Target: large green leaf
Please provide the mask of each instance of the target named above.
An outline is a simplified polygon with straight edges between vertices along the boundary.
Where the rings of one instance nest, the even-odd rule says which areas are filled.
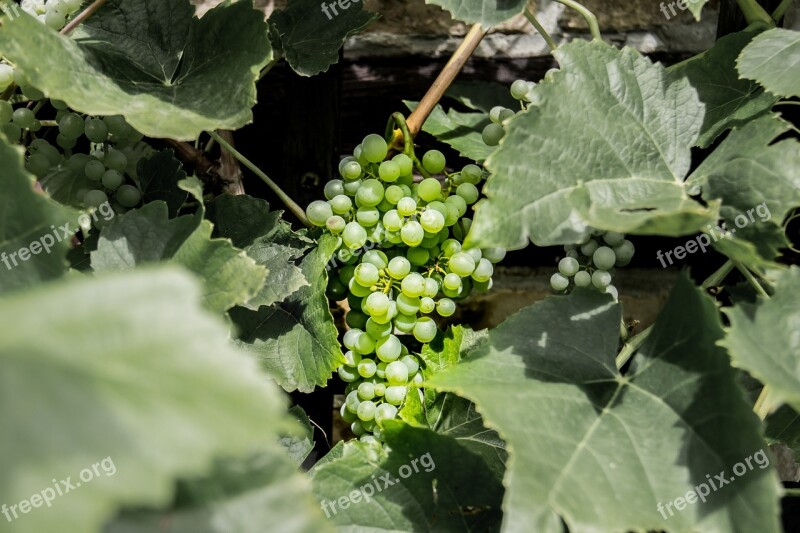
[[[572,532],[646,530],[693,531],[778,531],[777,479],[773,470],[756,466],[719,491],[708,490],[706,501],[676,511],[673,502],[720,472],[729,479],[736,464],[764,451],[757,420],[742,396],[724,350],[715,344],[723,335],[715,304],[682,276],[647,340],[632,360],[629,372],[622,376],[614,365],[619,339],[620,308],[606,295],[580,290],[567,297],[552,297],[518,313],[489,334],[489,340],[472,352],[458,365],[432,378],[430,385],[474,399],[488,426],[496,428],[508,444],[509,455],[504,531],[562,531],[561,519]]]
[[[732,132],[689,178],[688,182],[692,187],[699,186],[706,201],[722,200],[721,214],[731,232],[730,239],[719,243],[720,250],[737,260],[754,267],[774,261],[779,249],[787,244],[781,226],[786,215],[800,204],[800,143],[793,139],[776,140],[791,128],[790,124],[773,116],[766,116],[755,120]],[[731,241],[749,243],[751,247],[744,248]]]
[[[758,36],[742,52],[738,60],[739,72],[743,78],[755,80],[772,93],[781,96],[800,96],[800,32],[781,28],[774,28]]]
[[[310,284],[299,289],[280,304],[261,307],[257,312],[238,307],[229,312],[239,331],[238,344],[258,357],[265,369],[287,391],[311,392],[316,386],[324,386],[331,377],[334,371],[344,360],[338,340],[338,334],[331,315],[325,291],[328,280],[326,267],[338,245],[337,237],[327,234],[320,238],[318,245],[301,262],[302,273]]]
[[[216,456],[244,457],[259,449],[278,454],[277,436],[283,428],[284,401],[266,381],[253,360],[231,348],[226,327],[200,308],[200,287],[187,275],[172,268],[74,278],[0,299],[0,422],[6,434],[0,459],[0,501],[15,504],[53,486],[52,478],[70,480],[76,487],[48,507],[42,506],[12,523],[16,533],[55,531],[95,531],[123,505],[162,506],[171,500],[174,478],[208,474]],[[84,470],[96,464],[97,474],[90,482]]]
[[[244,304],[256,296],[264,285],[268,270],[259,265],[242,250],[233,247],[228,239],[211,239],[213,227],[209,221],[203,220],[198,228],[181,246],[171,260],[189,269],[203,280],[205,305],[211,310],[222,313],[235,306]]]
[[[536,87],[541,103],[507,122],[507,135],[485,163],[491,174],[484,189],[488,199],[480,203],[467,242],[467,246],[521,248],[530,240],[540,246],[581,242],[591,227],[628,233],[676,236],[695,232],[717,218],[715,212],[690,198],[683,182],[691,163],[691,147],[697,139],[703,122],[703,107],[687,79],[673,80],[660,64],[654,64],[630,48],[619,50],[601,42],[575,41],[554,52],[563,69]]]
[[[0,294],[58,277],[67,272],[65,256],[72,236],[77,230],[77,213],[61,206],[34,190],[34,177],[24,170],[23,152],[20,148],[8,144],[4,136],[0,133],[0,186],[2,190],[0,197]]]
[[[338,62],[340,50],[349,36],[362,30],[379,17],[363,9],[363,3],[357,0],[347,0],[340,2],[320,2],[316,0],[290,0],[286,8],[274,11],[269,20],[274,36],[278,40],[288,62],[294,71],[303,76],[311,76],[327,71],[330,66]]]
[[[453,438],[437,434],[427,429],[415,428],[399,422],[386,422],[383,434],[392,451],[381,461],[372,461],[363,453],[349,453],[316,468],[313,473],[314,493],[331,522],[342,532],[374,530],[393,531],[498,531],[501,517],[502,485],[478,455],[474,454]]]
[[[768,400],[772,403],[788,403],[796,410],[800,409],[800,319],[800,306],[797,301],[800,296],[800,268],[792,267],[779,275],[772,298],[757,305],[742,303],[726,311],[731,323],[728,334],[723,343],[728,349],[736,365],[744,369],[770,387],[772,393]]]
[[[495,149],[486,145],[482,139],[482,130],[491,121],[486,113],[460,112],[452,109],[445,112],[441,105],[437,105],[423,125],[423,131],[435,136],[438,140],[451,146],[464,157],[482,163]],[[419,102],[406,101],[406,105],[413,111]]]
[[[173,150],[164,150],[149,157],[143,158],[137,164],[137,175],[143,195],[143,202],[148,203],[159,200],[163,201],[167,204],[170,217],[176,216],[179,210],[189,197],[186,191],[178,187],[178,183],[187,177],[180,161],[175,158]]]
[[[497,25],[521,13],[527,4],[527,0],[426,0],[426,3],[440,6],[450,12],[454,19],[471,24],[480,23],[485,27]]]
[[[736,68],[736,59],[742,50],[754,37],[753,33],[740,32],[723,37],[708,51],[678,65],[675,69],[670,69],[676,78],[686,77],[697,91],[700,99],[707,109],[697,146],[707,147],[723,132],[730,128],[743,125],[754,118],[768,111],[778,98],[764,91],[757,83],[739,78]]]
[[[65,101],[75,110],[92,115],[124,115],[131,125],[147,136],[192,140],[205,130],[238,128],[252,121],[251,108],[256,102],[255,82],[261,69],[272,56],[263,14],[253,9],[252,2],[225,2],[198,19],[194,17],[194,8],[188,0],[110,0],[107,4],[81,26],[73,39],[61,36],[27,14],[5,21],[0,31],[0,47],[4,55],[24,71],[34,85],[50,97]]]

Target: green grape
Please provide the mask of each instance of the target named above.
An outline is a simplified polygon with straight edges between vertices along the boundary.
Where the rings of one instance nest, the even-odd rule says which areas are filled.
[[[381,339],[386,337],[392,333],[392,327],[391,323],[387,323],[381,324],[375,321],[371,318],[366,320],[365,330],[372,338]],[[352,313],[353,311],[349,312]]]
[[[426,202],[431,202],[440,197],[442,190],[441,184],[436,178],[425,178],[419,185],[417,189],[417,193],[420,199]]]
[[[353,206],[353,203],[349,196],[343,195],[338,195],[329,201],[332,212],[338,215],[342,215],[349,214]]]
[[[379,175],[382,180],[388,182],[393,182],[397,180],[400,176],[401,172],[400,166],[397,162],[393,161],[385,161],[380,164],[379,169]]]
[[[106,141],[108,137],[108,128],[103,120],[98,118],[86,118],[85,125],[84,134],[91,142],[98,143],[102,143]]]
[[[463,282],[460,276],[454,273],[448,273],[444,278],[443,283],[443,287],[451,291],[458,291],[463,287]]]
[[[587,257],[592,257],[595,251],[598,249],[599,245],[596,241],[592,239],[586,243],[580,246],[580,250],[581,254]]]
[[[36,152],[29,157],[26,163],[26,169],[40,179],[47,175],[50,168],[50,163],[46,156]]]
[[[367,287],[361,285],[353,278],[347,283],[350,293],[359,298],[363,298],[369,295],[372,291]]]
[[[439,290],[439,283],[435,279],[431,278],[425,278],[425,289],[423,293],[423,297],[434,298],[438,294]]]
[[[499,117],[501,123],[515,116],[516,114],[513,110],[509,109],[506,109],[501,112]]]
[[[445,217],[437,210],[426,209],[420,216],[420,224],[423,229],[431,233],[437,233],[443,229],[445,225]]]
[[[362,258],[362,263],[368,263],[373,265],[380,270],[386,268],[388,264],[388,259],[387,255],[383,252],[379,250],[368,250]]]
[[[368,400],[372,400],[375,396],[375,385],[369,382],[361,382],[358,387],[357,392],[359,399],[363,401]]]
[[[404,193],[402,188],[396,185],[391,185],[386,188],[384,195],[384,200],[391,204],[391,205],[395,205],[404,197]]]
[[[36,119],[34,114],[32,110],[24,107],[14,110],[13,115],[12,122],[18,126],[22,129],[29,129],[34,123]]]
[[[371,163],[380,163],[386,158],[388,151],[388,146],[384,138],[376,134],[370,134],[364,138],[361,145],[364,158]]]
[[[411,376],[415,375],[418,371],[420,367],[418,359],[412,355],[406,353],[400,360],[406,367],[408,371],[408,375]]]
[[[490,147],[497,146],[500,142],[500,140],[504,137],[505,133],[504,127],[498,124],[491,123],[484,128],[482,132],[482,139],[485,144]]]
[[[438,174],[443,171],[446,165],[446,160],[444,155],[438,150],[430,150],[424,154],[422,161],[423,168],[430,174]]]
[[[77,139],[72,139],[67,137],[62,134],[58,134],[56,138],[56,142],[62,149],[67,150],[71,150],[77,143]]]
[[[517,100],[523,100],[529,91],[530,90],[528,82],[524,80],[517,80],[511,85],[510,92],[513,98]]]
[[[416,211],[417,207],[416,201],[412,198],[408,197],[403,197],[397,204],[397,211],[399,215],[405,217],[413,215]]]
[[[116,191],[122,184],[124,180],[123,175],[119,172],[115,170],[107,170],[103,175],[101,179],[103,186],[112,191]]]
[[[437,302],[436,306],[436,310],[439,315],[443,317],[449,317],[454,314],[456,309],[456,305],[454,301],[448,298],[442,298]]]
[[[343,342],[344,346],[350,350],[355,350],[356,341],[363,331],[359,329],[351,329],[344,333]]]
[[[556,273],[551,276],[550,281],[551,287],[556,291],[560,292],[566,290],[569,285],[569,279],[565,277],[559,273]]]
[[[4,91],[13,83],[14,79],[14,69],[9,65],[0,62],[0,92]]]
[[[416,315],[407,315],[400,312],[394,319],[394,326],[400,331],[404,333],[409,333],[412,331],[417,319]]]
[[[474,271],[477,265],[475,259],[468,252],[457,252],[450,257],[448,264],[449,269],[455,274],[461,277],[466,277],[471,275]]]
[[[0,126],[9,123],[13,119],[13,115],[14,111],[10,103],[4,100],[0,100]]]
[[[347,395],[344,403],[347,409],[352,412],[356,414],[359,404],[360,406],[361,401],[358,397],[357,390],[351,390]]]
[[[450,195],[445,201],[446,206],[451,206],[455,208],[457,216],[462,217],[467,212],[468,206],[465,200],[461,196],[455,195]]]
[[[127,158],[124,153],[118,150],[109,150],[106,154],[104,160],[104,164],[109,168],[116,171],[120,172],[124,172],[127,167],[128,163]]]
[[[44,17],[44,21],[47,26],[57,31],[62,29],[66,23],[66,14],[59,9],[48,9]]]
[[[373,207],[360,207],[356,212],[356,218],[357,222],[366,228],[371,227],[378,223],[381,217],[381,213],[377,208]]]
[[[386,387],[384,398],[389,404],[396,405],[400,405],[405,398],[407,391],[407,387],[400,385],[394,385]]]
[[[377,370],[377,366],[374,360],[370,359],[362,359],[357,366],[357,371],[360,376],[364,378],[370,378],[375,375]]]
[[[470,183],[463,183],[458,186],[456,191],[457,195],[463,198],[468,205],[474,204],[478,199],[480,194],[476,186]]]
[[[370,400],[366,400],[361,402],[358,407],[357,412],[358,417],[362,420],[366,421],[374,419],[376,408],[375,403]]]
[[[613,248],[616,258],[615,266],[624,266],[628,264],[633,257],[635,252],[635,248],[632,242],[628,240],[623,240],[621,243]]]
[[[365,332],[363,332],[356,338],[355,348],[360,354],[365,355],[373,352],[375,347],[375,340]]]
[[[358,179],[359,180],[353,180],[344,182],[343,187],[344,191],[346,195],[354,197],[357,193],[361,186],[362,180]]]
[[[616,232],[609,231],[603,235],[603,239],[608,246],[613,248],[622,244],[625,239],[624,234]]]
[[[414,248],[407,249],[407,257],[411,263],[415,266],[422,266],[426,264],[430,259],[431,254],[428,249],[421,247]]]
[[[596,270],[592,275],[592,283],[596,288],[605,290],[606,287],[610,285],[611,281],[611,275],[609,272],[602,270]]]
[[[414,328],[413,333],[414,337],[421,343],[429,343],[434,339],[437,333],[438,329],[435,322],[430,317],[420,317],[418,320]],[[388,393],[388,387],[387,389],[387,395]]]
[[[407,275],[401,282],[401,290],[406,296],[414,298],[421,296],[425,289],[425,280],[419,273],[413,272]]]
[[[346,226],[346,221],[341,216],[337,215],[332,215],[326,222],[326,227],[331,233],[335,234],[339,234],[343,232]]]
[[[396,406],[389,403],[382,403],[377,406],[374,418],[378,425],[380,425],[384,422],[388,420],[392,420],[396,417],[398,410]],[[402,397],[400,400],[396,402],[398,404],[402,402]],[[394,392],[394,390],[392,394],[399,394],[399,392]],[[403,397],[406,395],[403,393]]]
[[[141,202],[142,196],[139,190],[135,186],[124,184],[116,192],[115,198],[123,207],[130,208],[136,207]]]
[[[376,397],[377,396],[384,396],[386,387],[385,383],[380,383],[380,382],[374,384],[374,389]]]
[[[505,258],[506,254],[506,249],[499,247],[494,247],[492,248],[487,248],[482,251],[483,256],[491,262],[495,264],[501,261]]]
[[[444,257],[448,258],[452,258],[452,256],[460,252],[462,248],[460,242],[454,239],[448,239],[443,242],[441,247]]]
[[[492,122],[498,124],[502,123],[501,113],[507,110],[507,108],[500,106],[495,106],[490,110],[489,117]]]
[[[365,179],[362,183],[356,194],[356,200],[360,205],[368,207],[373,207],[377,205],[382,201],[384,193],[384,188],[380,181],[373,179]]]
[[[390,385],[405,385],[408,381],[409,374],[408,369],[404,363],[399,361],[393,361],[388,364],[386,368],[386,379]]]
[[[21,137],[22,133],[22,129],[14,123],[8,123],[3,126],[3,131],[7,138],[8,137],[10,141],[14,142],[18,141]]]
[[[382,315],[387,313],[389,309],[389,299],[387,295],[381,292],[373,292],[366,298],[362,307],[365,312],[370,315]]]
[[[344,422],[350,424],[357,420],[357,416],[348,409],[347,408],[346,404],[343,404],[340,410],[340,416]]]
[[[342,180],[335,179],[330,181],[325,185],[324,190],[324,195],[327,200],[331,200],[336,196],[344,194],[344,189]]]
[[[616,256],[611,248],[602,245],[595,250],[592,256],[592,263],[600,270],[608,270],[612,268],[616,261]]]
[[[327,221],[333,214],[331,206],[326,202],[317,200],[312,202],[306,209],[306,215],[311,223],[321,227],[325,226]]]
[[[77,139],[83,135],[85,127],[83,119],[78,115],[74,113],[68,112],[62,116],[58,123],[60,133],[67,139]]]
[[[352,250],[358,249],[364,246],[367,240],[367,233],[365,229],[356,222],[349,222],[346,226],[342,234],[342,238],[346,247]]]
[[[80,9],[80,8],[84,0],[62,0],[62,4],[67,12],[72,13]]]
[[[390,231],[399,231],[402,227],[403,223],[402,219],[396,210],[393,209],[386,212],[383,217],[383,224],[386,229]]]
[[[592,283],[592,278],[590,274],[586,271],[580,271],[575,274],[574,279],[575,285],[578,287],[589,287]]]
[[[351,431],[356,437],[360,437],[364,435],[366,431],[363,425],[360,420],[357,420],[351,424]]]
[[[561,274],[566,277],[571,277],[575,275],[578,271],[580,266],[577,260],[571,257],[566,257],[561,259],[558,265],[558,269]]]
[[[87,192],[83,199],[83,203],[85,207],[90,208],[96,208],[108,202],[108,198],[106,194],[102,191],[98,190],[91,190]]]
[[[424,237],[424,230],[420,223],[414,220],[407,220],[404,224],[400,231],[400,235],[403,242],[410,247],[419,246]]]
[[[338,368],[338,374],[340,378],[347,383],[351,383],[359,379],[359,375],[355,368],[343,365]]]
[[[400,175],[403,176],[411,175],[413,171],[413,162],[411,158],[405,154],[401,153],[393,157],[392,160],[399,165]]]
[[[370,287],[378,282],[380,274],[379,275],[379,270],[374,264],[361,262],[362,263],[355,267],[353,274],[356,281],[361,285],[365,287]]]
[[[472,274],[472,278],[476,281],[482,282],[486,282],[492,277],[494,270],[493,264],[485,258],[481,258],[478,262],[476,267]]]
[[[127,122],[122,115],[113,115],[111,116],[106,116],[102,119],[106,125],[110,134],[120,138],[127,138],[135,135],[135,131]]]
[[[100,181],[105,173],[106,169],[105,165],[101,162],[96,160],[92,160],[86,164],[84,172],[88,179],[92,181]]]
[[[375,352],[377,356],[381,361],[389,363],[396,360],[401,355],[401,341],[394,335],[388,335],[388,336],[378,341],[376,344]]]
[[[397,307],[399,312],[403,314],[410,315],[415,315],[420,307],[420,302],[419,297],[408,296],[407,294],[401,293],[396,300]]]
[[[359,179],[362,175],[363,171],[361,164],[356,160],[347,162],[342,168],[340,173],[344,179],[350,181]]]

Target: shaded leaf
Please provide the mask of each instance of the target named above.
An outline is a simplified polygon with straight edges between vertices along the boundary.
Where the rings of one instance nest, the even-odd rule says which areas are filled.
[[[737,62],[740,75],[744,78],[757,81],[771,93],[786,97],[800,97],[800,32],[781,28],[773,28],[757,36],[742,52]]]

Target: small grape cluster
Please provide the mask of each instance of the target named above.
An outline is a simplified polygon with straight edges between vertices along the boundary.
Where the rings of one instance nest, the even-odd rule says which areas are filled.
[[[142,202],[142,193],[128,170],[136,165],[142,154],[132,148],[144,138],[120,116],[93,117],[81,115],[69,109],[63,101],[49,100],[50,107],[44,107],[48,102],[40,91],[32,87],[19,70],[14,70],[14,79],[20,92],[15,98],[23,103],[16,106],[5,100],[0,100],[0,129],[13,142],[25,142],[27,149],[26,169],[40,180],[55,172],[69,172],[73,178],[86,178],[91,187],[77,191],[74,201],[88,208],[96,208],[108,202],[111,196],[114,201],[112,206],[118,215]],[[50,108],[55,112],[55,120],[40,120],[37,115]],[[55,145],[46,139],[55,135]],[[107,221],[97,220],[96,225],[100,226]]]
[[[341,177],[326,184],[324,192],[327,201],[314,201],[307,207],[307,216],[311,222],[340,237],[339,257],[343,262],[329,278],[328,296],[335,300],[347,299],[350,309],[345,318],[349,328],[343,339],[346,363],[339,367],[338,374],[347,384],[347,398],[341,410],[342,418],[349,423],[354,434],[365,442],[380,443],[382,422],[396,417],[411,387],[422,383],[419,355],[409,351],[410,337],[423,344],[431,342],[439,330],[435,317],[451,317],[456,311],[456,300],[465,298],[473,289],[483,291],[491,288],[494,265],[506,255],[502,248],[462,250],[461,244],[472,222],[466,215],[480,195],[478,186],[484,178],[483,170],[475,165],[467,165],[459,172],[447,174],[445,156],[438,150],[427,151],[421,161],[412,154],[400,153],[388,160],[389,146],[380,135],[370,135],[338,166]],[[415,183],[414,168],[421,174],[421,180]]]
[[[83,3],[83,0],[22,0],[20,7],[26,12],[35,17],[49,27],[57,31],[61,30],[66,24],[69,16],[78,11]]]
[[[513,117],[519,112],[523,111],[532,105],[536,105],[538,98],[535,91],[537,83],[524,80],[517,80],[511,85],[510,92],[512,97],[521,103],[521,110],[517,111],[501,106],[496,106],[491,109],[489,115],[491,122],[482,130],[482,140],[488,146],[493,147],[497,146],[505,135],[505,131],[504,122]]]
[[[635,252],[634,244],[625,238],[625,234],[614,232],[605,232],[594,230],[581,244],[564,246],[566,257],[560,260],[558,267],[559,272],[552,275],[550,282],[553,289],[558,292],[563,292],[570,287],[570,278],[576,287],[592,287],[612,295],[614,299],[618,300],[618,290],[611,284],[614,267],[622,267],[629,264]]]

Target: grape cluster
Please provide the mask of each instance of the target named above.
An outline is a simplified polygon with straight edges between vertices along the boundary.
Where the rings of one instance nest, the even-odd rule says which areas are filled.
[[[347,399],[341,410],[342,418],[349,423],[354,434],[366,442],[380,442],[382,421],[395,418],[409,391],[422,382],[419,357],[409,349],[413,339],[422,344],[431,342],[439,332],[436,317],[450,317],[456,312],[456,300],[465,298],[473,289],[483,291],[491,288],[494,264],[505,256],[502,248],[462,250],[461,244],[472,222],[467,213],[480,196],[478,186],[484,178],[482,168],[468,164],[460,172],[447,173],[445,156],[438,150],[427,151],[421,161],[412,154],[400,153],[388,159],[389,147],[380,135],[370,135],[338,166],[341,177],[326,184],[324,191],[327,201],[314,201],[307,207],[307,216],[311,222],[340,237],[338,258],[343,262],[330,276],[328,295],[335,300],[347,299],[350,309],[345,318],[349,328],[343,339],[346,363],[339,367],[338,374],[347,384]],[[422,176],[414,179],[415,167]]]
[[[491,109],[489,115],[491,123],[486,126],[482,132],[482,140],[488,146],[493,147],[498,145],[506,133],[504,123],[518,113],[537,103],[538,99],[535,89],[537,84],[534,82],[523,80],[517,80],[511,85],[510,92],[512,97],[521,103],[521,110],[517,111],[501,106],[496,106]]]
[[[80,9],[84,0],[22,0],[21,7],[24,11],[35,17],[49,27],[57,31],[61,30],[66,24],[68,17]]]
[[[24,142],[27,146],[26,169],[40,180],[55,172],[66,172],[74,179],[84,179],[90,186],[78,191],[74,201],[88,208],[96,208],[113,198],[112,206],[117,215],[139,205],[143,195],[131,175],[141,155],[134,147],[144,137],[127,123],[122,116],[93,117],[81,115],[69,109],[65,103],[57,100],[46,100],[43,94],[32,86],[19,70],[13,70],[14,82],[20,92],[11,96],[21,104],[13,105],[7,100],[0,100],[0,128],[11,142]],[[38,116],[46,112],[55,113],[54,120],[41,120]],[[108,221],[99,220],[94,223],[99,226]]]
[[[629,264],[635,252],[634,245],[623,234],[615,232],[605,232],[594,230],[580,245],[569,245],[565,246],[566,257],[560,260],[558,267],[559,272],[552,275],[550,282],[553,289],[559,292],[567,290],[570,286],[570,279],[576,287],[592,287],[612,295],[614,299],[618,300],[618,290],[611,284],[614,267],[622,267]]]

